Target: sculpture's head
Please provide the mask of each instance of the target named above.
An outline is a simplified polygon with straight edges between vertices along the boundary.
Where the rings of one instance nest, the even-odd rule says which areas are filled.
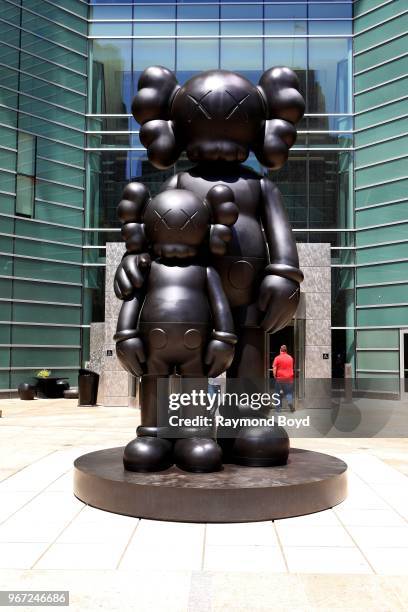
[[[234,201],[233,193],[227,186],[219,185],[212,188],[207,195],[206,199],[202,200],[189,190],[179,189],[170,189],[162,192],[148,201],[143,213],[144,232],[147,240],[152,246],[156,255],[166,258],[183,258],[195,256],[208,237],[208,233],[211,223],[215,223],[227,233],[239,215]]]
[[[304,101],[299,91],[299,83],[296,75],[292,70],[283,67],[268,69],[261,77],[257,87],[241,75],[226,70],[214,70],[197,74],[180,87],[174,74],[166,68],[153,66],[146,69],[139,78],[138,91],[132,103],[132,113],[141,126],[140,137],[142,144],[147,148],[149,160],[158,168],[166,168],[174,164],[184,149],[192,162],[226,161],[231,162],[244,162],[252,149],[260,162],[267,167],[277,169],[285,163],[289,149],[295,143],[296,131],[294,126],[304,114]]]

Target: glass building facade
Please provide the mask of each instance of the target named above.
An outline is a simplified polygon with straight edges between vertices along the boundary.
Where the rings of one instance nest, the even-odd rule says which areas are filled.
[[[352,364],[356,376],[387,376],[398,381],[400,329],[408,325],[408,256],[403,257],[408,243],[404,216],[407,188],[406,138],[407,58],[407,12],[404,0],[310,1],[203,1],[117,2],[70,0],[0,0],[1,55],[0,60],[0,346],[0,389],[15,389],[18,383],[44,367],[75,382],[77,368],[89,358],[89,323],[104,320],[104,259],[106,242],[120,239],[115,209],[124,185],[131,180],[143,180],[154,194],[169,175],[191,164],[182,158],[171,171],[154,170],[139,139],[139,127],[129,112],[140,74],[148,65],[161,64],[175,71],[180,82],[203,70],[215,68],[234,69],[256,83],[265,69],[275,65],[287,65],[298,73],[307,110],[286,167],[270,176],[281,189],[298,242],[330,242],[332,255],[332,349]],[[262,173],[267,173],[253,157],[246,162]]]

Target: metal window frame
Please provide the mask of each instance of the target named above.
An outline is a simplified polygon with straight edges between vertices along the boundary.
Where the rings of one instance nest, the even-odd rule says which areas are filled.
[[[36,278],[22,277],[11,275],[0,275],[0,279],[13,280],[25,282],[32,282],[50,284],[54,284],[68,286],[79,287],[79,288],[83,287],[83,283],[78,283],[65,281],[55,280],[40,279]]]
[[[408,284],[408,278],[407,280],[393,281],[387,281],[376,283],[361,284],[357,284],[355,285],[356,289],[365,288],[372,288],[376,287],[389,286],[403,284]]]
[[[57,160],[43,156],[37,155],[37,159],[43,160],[44,161],[51,162],[56,164],[65,166],[71,168],[77,169],[83,171],[87,170],[84,166],[80,166],[76,164],[72,164],[70,163]]]
[[[355,309],[357,310],[370,309],[389,308],[400,307],[404,307],[408,306],[408,302],[403,302],[405,303],[396,303],[378,304],[356,305],[355,304]]]
[[[377,123],[368,125],[368,126],[356,129],[353,130],[354,134],[359,134],[359,133],[373,128],[380,127],[383,125],[404,119],[408,117],[408,113],[395,117],[393,117]]]
[[[24,6],[24,4],[20,5],[16,5],[15,3],[10,0],[5,0],[7,3],[20,9],[35,16],[45,20],[45,21],[62,28],[79,36],[82,38],[87,38],[87,35],[80,32],[58,21],[56,21],[46,16]],[[56,5],[52,5],[56,8],[60,8]]]
[[[74,349],[76,350],[81,349],[81,345],[60,345],[26,344],[13,344],[0,344],[0,348],[25,348],[29,349],[33,348],[60,349]],[[9,369],[14,370],[14,366]],[[55,369],[57,368],[52,368]]]
[[[381,46],[385,44],[384,41],[380,41],[362,50],[354,52],[354,49],[353,52],[353,57],[356,57]],[[403,32],[405,33],[395,35],[387,40],[386,43],[388,43],[398,39],[399,38],[401,38],[407,34],[407,32]]]
[[[362,170],[373,167],[379,165],[383,165],[406,158],[407,156],[408,158],[408,151],[407,153],[397,156],[373,162],[360,166],[355,166],[354,169],[356,172]]]
[[[79,304],[75,303],[67,303],[50,301],[32,300],[21,299],[11,298],[0,298],[0,302],[9,302],[24,303],[33,304],[46,305],[61,306],[73,308],[82,308],[82,303]]]
[[[51,39],[45,36],[36,33],[21,26],[19,26],[0,17],[0,22],[6,23],[8,25],[18,30],[20,30],[42,40],[43,40],[58,47],[66,50],[87,59],[88,55],[81,52],[77,50],[71,48],[61,43],[58,43]]]
[[[374,183],[363,185],[358,187],[354,187],[354,191],[359,191],[370,188],[384,185],[402,181],[408,179],[408,175],[404,176],[396,177],[394,178],[385,180]]]
[[[387,101],[359,111],[354,111],[354,116],[356,116],[379,109],[397,102],[403,101],[407,99],[408,95],[406,95],[391,100],[387,100]]]
[[[34,57],[42,61],[50,64],[78,75],[86,78],[87,80],[87,74],[70,67],[64,65],[34,53],[30,51],[28,51],[23,48],[4,41],[0,41],[4,45],[16,50],[27,55]]]
[[[51,327],[84,328],[90,328],[90,325],[75,324],[59,323],[42,322],[22,321],[14,321],[0,320],[0,325],[17,325],[28,326]],[[61,368],[64,369],[66,368]]]
[[[404,74],[398,76],[370,87],[362,90],[354,91],[353,94],[355,97],[374,90],[379,88],[393,83],[408,77],[408,73],[404,73]]]
[[[358,15],[353,17],[353,20],[359,19],[359,18],[364,16],[375,11],[376,10],[393,2],[393,0],[387,0],[381,4],[369,9],[366,11]],[[354,1],[356,0],[352,0]]]
[[[359,76],[368,72],[372,70],[374,70],[388,64],[403,58],[407,56],[408,52],[406,52],[388,59],[378,63],[370,67],[366,68],[363,69],[357,72],[354,72],[354,77]]]
[[[20,96],[23,96],[57,108],[85,118],[86,121],[86,114],[83,112],[75,110],[57,103],[42,99],[38,97],[4,85],[0,85],[0,89],[4,89]]]
[[[44,242],[44,239],[40,238],[37,238],[29,236],[23,236],[15,234],[0,232],[0,236],[8,237],[12,238],[38,242]],[[47,244],[54,244],[60,246],[64,246],[81,249],[83,248],[83,245],[79,245],[60,241],[51,240],[47,238]]]
[[[354,37],[357,37],[362,35],[374,29],[390,22],[408,13],[408,10],[404,10],[400,12],[385,19],[384,19],[377,23],[370,26],[359,32],[354,33]]]
[[[8,129],[18,133],[21,132],[29,134],[45,140],[49,140],[50,142],[74,148],[84,153],[84,148],[78,145],[67,143],[67,142],[52,138],[48,136],[42,135],[32,131],[12,126],[6,124],[0,123],[0,127]],[[18,111],[13,111],[16,112]]]

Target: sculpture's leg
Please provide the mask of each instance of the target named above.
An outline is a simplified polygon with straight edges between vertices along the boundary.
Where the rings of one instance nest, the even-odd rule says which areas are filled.
[[[238,463],[242,465],[254,466],[269,466],[286,464],[289,450],[289,441],[285,430],[281,427],[264,426],[258,427],[241,428],[235,431],[230,428],[219,428],[217,439],[223,450],[223,458],[224,462]],[[253,327],[241,328],[233,364],[227,374],[227,391],[241,394],[268,393],[268,381],[266,375],[266,334],[262,329]],[[255,410],[241,405],[224,405],[219,412],[227,418],[247,417],[254,418],[269,417],[270,407],[266,406]]]
[[[204,376],[203,367],[203,359],[201,350],[197,350],[196,355],[192,354],[187,362],[180,367],[180,371],[183,375],[181,379],[181,392],[188,395],[191,399],[190,403],[182,409],[181,415],[183,419],[190,419],[190,424],[185,421],[179,432],[180,437],[177,441],[174,448],[174,460],[177,466],[186,471],[200,473],[219,471],[222,467],[222,450],[215,440],[215,429],[212,423],[212,413],[207,409],[208,403],[208,379]]]
[[[173,460],[172,456],[173,446],[172,442],[159,436],[158,426],[158,410],[163,407],[166,394],[158,392],[159,386],[164,384],[164,380],[168,383],[168,377],[164,378],[156,375],[144,375],[141,380],[140,394],[141,416],[141,424],[137,429],[137,438],[128,443],[124,452],[124,463],[125,469],[132,471],[143,472],[158,471],[166,469],[173,464]],[[168,409],[167,402],[165,402],[165,409]]]

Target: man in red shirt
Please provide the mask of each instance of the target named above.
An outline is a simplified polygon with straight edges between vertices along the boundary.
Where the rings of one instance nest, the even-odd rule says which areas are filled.
[[[274,360],[272,365],[273,371],[273,375],[276,381],[276,391],[281,395],[281,403],[275,408],[279,413],[282,403],[282,396],[286,397],[289,407],[292,412],[294,411],[293,400],[294,367],[294,358],[288,354],[286,345],[282,345],[280,348],[280,353]]]

